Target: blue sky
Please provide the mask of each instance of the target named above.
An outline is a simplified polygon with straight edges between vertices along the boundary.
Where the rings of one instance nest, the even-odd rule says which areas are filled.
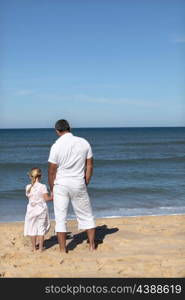
[[[63,118],[68,119],[72,127],[147,126],[185,126],[185,1],[178,0],[23,0],[0,1],[1,19],[1,43],[0,62],[1,66],[0,85],[1,107],[0,128],[18,128],[53,127],[56,120]]]

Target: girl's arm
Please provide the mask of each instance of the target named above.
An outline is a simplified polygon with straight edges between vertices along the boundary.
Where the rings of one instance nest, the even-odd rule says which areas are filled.
[[[53,199],[52,195],[47,194],[49,193],[44,193],[43,196],[45,201],[52,201]]]
[[[25,191],[26,189],[25,193],[28,198],[29,196],[29,195],[28,191],[31,185],[27,185]]]

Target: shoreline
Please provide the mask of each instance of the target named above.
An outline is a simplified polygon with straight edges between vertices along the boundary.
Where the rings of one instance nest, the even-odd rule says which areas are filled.
[[[98,219],[112,219],[129,218],[146,217],[152,217],[169,216],[185,216],[185,213],[178,213],[174,214],[158,214],[144,215],[140,215],[124,216],[106,216],[94,218],[95,220]],[[22,223],[25,221],[23,220],[19,221],[0,221],[0,224],[7,223]],[[74,218],[70,218],[66,220],[68,221],[71,221],[76,220],[75,216]],[[56,220],[51,218],[50,217],[50,221],[53,222]]]
[[[31,248],[30,237],[23,237],[23,222],[0,223],[1,244],[0,245],[0,276],[8,278],[96,278],[185,278],[185,215],[162,215],[158,216],[145,216],[110,218],[101,218],[95,219],[96,223],[96,233],[97,249],[89,252],[86,233],[77,229],[77,224],[76,220],[68,220],[67,224],[69,235],[67,239],[68,254],[60,254],[57,239],[54,233],[54,221],[51,221],[51,228],[45,239],[46,250],[41,253],[32,253]]]

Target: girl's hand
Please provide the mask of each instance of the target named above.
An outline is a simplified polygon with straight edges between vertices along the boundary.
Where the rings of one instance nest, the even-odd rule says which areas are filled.
[[[50,196],[47,192],[47,194],[43,194],[44,200],[47,201],[53,201],[53,193],[50,193]]]
[[[53,201],[53,192],[51,190],[50,195],[51,201]]]

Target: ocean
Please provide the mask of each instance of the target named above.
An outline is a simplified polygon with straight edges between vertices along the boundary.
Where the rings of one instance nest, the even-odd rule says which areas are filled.
[[[74,128],[71,133],[85,138],[89,141],[92,147],[94,156],[94,169],[93,176],[88,188],[91,200],[94,215],[96,218],[107,217],[183,214],[185,213],[185,127],[156,127],[153,128]],[[1,175],[0,186],[0,222],[23,221],[26,213],[27,199],[25,195],[25,187],[30,181],[27,173],[31,168],[36,166],[41,168],[43,174],[41,182],[47,184],[47,163],[50,147],[58,137],[53,129],[0,129],[0,171]],[[48,203],[50,218],[54,220],[53,203]],[[75,218],[74,213],[70,205],[68,215],[69,220]]]

